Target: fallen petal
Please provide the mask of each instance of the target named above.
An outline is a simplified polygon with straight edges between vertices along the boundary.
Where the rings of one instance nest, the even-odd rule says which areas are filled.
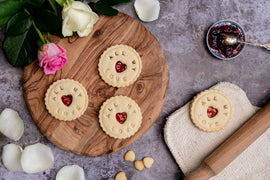
[[[12,109],[8,108],[7,108],[3,110],[0,116],[0,132],[9,138],[15,141],[18,141],[21,137],[24,131],[24,125],[22,120],[19,116],[17,112]]]
[[[153,21],[157,19],[158,19],[160,8],[160,4],[158,0],[135,0],[134,7],[136,12],[138,16],[142,21],[149,22]]]
[[[3,165],[10,171],[23,171],[20,161],[21,157],[23,151],[21,147],[15,144],[8,144],[3,147],[2,158]]]
[[[85,180],[84,170],[79,166],[77,165],[68,165],[70,166],[65,166],[61,168],[58,172],[56,176],[56,180]]]
[[[40,143],[35,143],[37,144],[30,145],[25,148],[22,154],[21,161],[22,168],[25,172],[30,173],[36,173],[41,172],[47,169],[52,165],[54,161],[54,157],[52,152],[50,148],[49,147],[45,145]]]

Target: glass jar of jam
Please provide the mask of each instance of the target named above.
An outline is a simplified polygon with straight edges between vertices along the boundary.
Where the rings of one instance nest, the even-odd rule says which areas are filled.
[[[207,34],[206,41],[208,47],[211,53],[215,56],[220,59],[227,60],[237,57],[243,49],[245,44],[236,42],[235,44],[231,45],[227,45],[223,43],[224,41],[224,37],[222,34],[226,33],[234,35],[239,41],[245,41],[245,34],[243,30],[240,26],[240,25],[232,21],[228,20],[221,20],[223,21],[218,21],[218,22],[211,26]]]

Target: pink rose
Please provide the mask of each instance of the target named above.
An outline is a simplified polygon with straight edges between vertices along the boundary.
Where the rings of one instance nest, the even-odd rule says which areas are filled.
[[[55,74],[56,71],[64,67],[67,62],[66,50],[60,46],[56,44],[52,43],[48,43],[50,44],[45,44],[43,48],[43,51],[38,51],[38,54],[39,66],[43,68],[46,75],[51,74]]]

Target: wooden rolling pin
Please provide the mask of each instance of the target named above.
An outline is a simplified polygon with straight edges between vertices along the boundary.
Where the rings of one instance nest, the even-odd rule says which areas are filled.
[[[267,130],[270,126],[270,102],[266,106],[257,113],[240,128],[221,145],[211,154],[203,161],[200,167],[196,170],[192,172],[186,177],[185,176],[185,180],[206,180],[218,174],[251,144]]]

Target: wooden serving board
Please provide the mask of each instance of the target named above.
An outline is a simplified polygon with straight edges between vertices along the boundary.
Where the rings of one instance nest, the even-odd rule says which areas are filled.
[[[112,17],[100,16],[99,20],[95,25],[93,30],[89,36],[81,38],[75,36],[61,39],[56,37],[52,38],[54,42],[59,44],[67,50],[68,63],[64,68],[58,71],[53,75],[45,75],[42,68],[39,67],[37,60],[24,68],[23,86],[25,99],[33,119],[40,130],[49,140],[57,146],[73,153],[91,156],[100,156],[116,152],[130,145],[138,139],[149,129],[159,116],[166,98],[169,80],[169,71],[167,61],[160,45],[151,33],[142,25],[138,21],[120,12],[118,16]],[[141,109],[143,118],[141,128],[131,137],[123,140],[111,138],[101,129],[98,119],[99,110],[103,102],[114,95],[121,95],[128,96],[137,102]],[[140,54],[142,61],[142,70],[140,75],[134,83],[127,87],[119,88],[115,88],[106,84],[100,77],[98,71],[98,66],[99,58],[104,50],[111,46],[117,44],[123,44],[131,46]],[[84,114],[77,119],[70,122],[61,121],[54,118],[49,114],[45,106],[44,101],[45,94],[49,86],[57,80],[66,78],[73,79],[84,85],[88,92],[89,104]]]

